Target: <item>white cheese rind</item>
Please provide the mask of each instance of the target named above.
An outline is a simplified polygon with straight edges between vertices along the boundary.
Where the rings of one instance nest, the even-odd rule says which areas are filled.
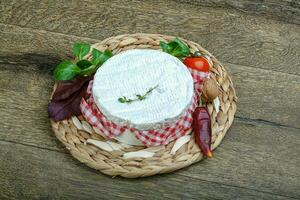
[[[96,104],[108,119],[120,125],[125,125],[142,130],[146,130],[159,128],[167,123],[173,122],[191,105],[194,90],[193,85],[193,80],[190,73],[184,64],[178,59],[170,55],[160,51],[155,50],[137,49],[132,50],[128,50],[114,56],[104,63],[98,70],[95,75],[92,91]],[[128,98],[136,98],[135,95],[139,94],[143,95],[149,88],[159,85],[142,101],[136,101],[129,104],[119,102],[118,98],[125,96]]]

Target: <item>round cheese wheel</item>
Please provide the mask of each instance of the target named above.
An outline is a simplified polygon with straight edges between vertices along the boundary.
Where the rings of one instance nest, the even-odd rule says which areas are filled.
[[[92,91],[96,104],[103,114],[110,120],[117,124],[135,128],[141,130],[157,129],[169,123],[176,121],[191,104],[194,90],[193,80],[189,71],[183,63],[175,57],[163,52],[156,50],[142,49],[126,50],[118,54],[109,59],[99,68],[94,77],[94,81]],[[145,99],[141,100],[137,100],[130,103],[121,103],[118,98],[137,99],[137,95],[145,95]],[[150,93],[146,94],[151,88],[155,88]]]

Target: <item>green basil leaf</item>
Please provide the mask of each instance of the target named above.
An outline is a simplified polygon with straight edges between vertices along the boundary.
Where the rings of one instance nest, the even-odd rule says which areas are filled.
[[[176,45],[176,46],[173,50],[172,54],[177,57],[177,56],[180,57],[184,57],[189,55],[190,54],[190,50],[188,46],[184,42],[177,38],[176,37],[173,41]]]
[[[89,66],[90,67],[84,69],[80,71],[80,75],[91,75],[95,73],[97,71],[98,67],[96,65],[93,65]]]
[[[92,63],[97,66],[100,64],[101,65],[107,60],[114,55],[112,53],[110,50],[106,50],[103,52],[100,51],[96,49],[93,49],[92,53],[93,57],[92,59]]]
[[[63,61],[57,66],[54,72],[54,79],[57,80],[69,80],[73,79],[76,75],[78,75],[81,70],[79,67],[70,61]]]
[[[76,65],[81,69],[85,69],[91,66],[93,64],[88,60],[81,60],[77,62]]]
[[[102,64],[114,55],[112,53],[110,50],[106,50],[100,55],[99,59],[101,64]]]
[[[73,53],[76,57],[79,61],[80,60],[89,53],[91,45],[90,47],[90,44],[82,43],[75,43],[73,46]]]
[[[160,45],[163,51],[172,55],[179,58],[185,57],[190,55],[190,50],[188,46],[184,42],[177,38],[175,38],[175,39],[168,43],[166,43],[162,41],[161,40]]]
[[[114,55],[112,53],[110,50],[106,50],[102,53],[101,51],[93,49],[92,53],[93,55],[92,61],[90,66],[81,70],[80,75],[91,75],[95,73],[99,67],[101,65],[107,60]]]
[[[97,66],[98,65],[100,61],[100,57],[103,53],[97,49],[94,48],[92,51],[92,57],[93,55],[92,59],[92,63]]]
[[[163,52],[170,53],[170,50],[172,50],[170,46],[165,42],[164,41],[160,41],[160,46],[163,51]]]

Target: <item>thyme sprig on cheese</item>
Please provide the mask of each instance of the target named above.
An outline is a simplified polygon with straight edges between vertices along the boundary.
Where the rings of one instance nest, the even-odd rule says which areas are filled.
[[[148,95],[155,89],[159,86],[157,85],[154,87],[149,88],[147,92],[146,93],[142,95],[140,94],[136,94],[136,98],[132,99],[128,98],[125,96],[118,98],[118,101],[121,103],[131,103],[135,101],[140,101],[145,100]]]

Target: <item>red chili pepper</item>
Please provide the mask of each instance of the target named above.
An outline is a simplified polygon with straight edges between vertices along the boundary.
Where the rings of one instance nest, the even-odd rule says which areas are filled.
[[[200,107],[197,107],[194,112],[193,115],[193,124],[195,139],[196,142],[203,153],[205,155],[210,158],[211,156],[212,158],[211,145],[211,139],[212,135],[211,130],[211,121],[209,113],[206,107],[204,106]]]

